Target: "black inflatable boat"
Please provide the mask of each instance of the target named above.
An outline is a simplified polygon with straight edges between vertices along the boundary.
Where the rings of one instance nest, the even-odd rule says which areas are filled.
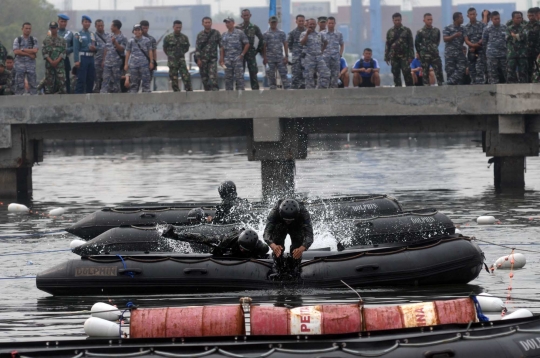
[[[123,253],[85,257],[68,261],[53,267],[39,274],[36,279],[37,288],[54,295],[95,295],[185,293],[201,291],[226,291],[276,288],[280,283],[269,281],[267,277],[273,260],[248,260],[225,257],[213,257],[209,254]],[[475,242],[470,238],[454,235],[424,240],[412,243],[386,244],[376,248],[355,247],[339,252],[309,250],[304,253],[302,265],[301,285],[305,287],[330,288],[343,287],[342,280],[353,286],[388,285],[465,284],[476,278],[481,270],[484,259],[483,254]]]
[[[538,336],[540,331],[540,316],[498,321],[463,324],[449,324],[432,327],[410,328],[372,332],[360,334],[317,335],[305,336],[252,336],[228,337],[184,338],[92,339],[7,342],[0,343],[0,357],[49,357],[53,358],[80,357],[205,357],[213,358],[236,357],[266,357],[271,358],[302,357],[360,357],[407,358],[419,357],[434,358],[457,357],[455,358],[486,357],[493,358],[538,357],[540,352],[540,344]]]
[[[173,205],[159,205],[131,206],[106,208],[88,215],[70,227],[66,231],[87,240],[94,238],[110,229],[124,225],[132,225],[136,226],[154,224],[188,225],[187,215],[190,210],[197,207],[201,207],[210,215],[214,215],[217,203],[181,203]],[[402,211],[401,207],[397,200],[387,195],[355,195],[357,196],[338,197],[326,199],[306,200],[305,204],[315,220],[324,220],[329,217],[333,219],[349,219],[370,217],[380,215],[391,215]],[[271,207],[258,203],[254,203],[254,215],[266,215]]]
[[[335,225],[333,232],[334,236],[345,246],[364,245],[375,245],[398,242],[410,242],[443,235],[451,235],[455,233],[455,226],[448,217],[434,209],[424,209],[392,215],[382,216],[358,220],[338,221],[328,222],[331,227]],[[162,238],[154,225],[148,226],[125,226],[111,229],[73,250],[77,255],[85,256],[114,253],[141,251],[142,252],[171,252],[184,253],[189,252],[206,253],[210,252],[208,246],[175,242],[174,240]],[[225,237],[234,229],[235,225],[209,225],[185,226],[178,228],[204,236]]]

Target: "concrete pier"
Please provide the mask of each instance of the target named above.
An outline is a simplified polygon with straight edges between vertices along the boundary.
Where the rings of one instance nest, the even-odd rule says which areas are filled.
[[[307,158],[308,133],[426,133],[479,131],[483,133],[483,149],[487,157],[496,157],[494,173],[496,187],[501,190],[524,186],[523,164],[526,156],[538,156],[540,123],[540,86],[531,84],[513,85],[499,85],[356,89],[277,91],[213,92],[91,95],[20,96],[0,97],[0,197],[31,193],[31,166],[42,159],[41,144],[44,139],[93,139],[97,140],[154,137],[184,138],[246,136],[248,160],[261,161],[264,192],[287,192],[294,188],[294,161]]]

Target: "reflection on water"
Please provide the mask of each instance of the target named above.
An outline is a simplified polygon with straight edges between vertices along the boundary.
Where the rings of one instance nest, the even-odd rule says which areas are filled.
[[[537,284],[540,245],[536,243],[540,232],[540,159],[527,158],[526,190],[518,195],[499,195],[493,191],[493,168],[487,169],[487,159],[478,144],[479,135],[459,136],[438,135],[422,136],[367,136],[351,136],[311,137],[308,160],[297,162],[297,190],[310,196],[328,196],[336,194],[385,193],[395,196],[407,210],[435,206],[457,223],[465,235],[534,252],[522,251],[528,259],[525,268],[514,273],[511,309],[525,307],[540,313]],[[111,141],[106,143],[90,141],[47,143],[45,162],[33,168],[34,196],[32,215],[7,213],[6,205],[0,205],[0,236],[60,230],[103,206],[141,202],[218,201],[217,185],[224,179],[236,181],[240,196],[257,200],[261,195],[260,163],[247,161],[245,140],[241,138],[224,139]],[[187,295],[135,297],[52,297],[36,289],[34,278],[0,279],[0,340],[53,337],[78,338],[83,336],[82,324],[88,316],[87,310],[97,301],[110,300],[120,307],[131,301],[143,307],[204,304],[235,303],[240,296],[251,295],[255,302],[292,306],[331,302],[351,302],[358,299],[357,295],[345,287],[341,290],[302,290],[237,292],[208,295],[199,294]],[[32,276],[58,263],[76,257],[68,251],[27,254],[31,252],[67,249],[73,236],[64,232],[40,237],[0,239],[2,249],[0,265],[3,278],[18,276]],[[484,272],[469,285],[430,287],[392,287],[360,289],[359,294],[370,304],[413,302],[427,298],[460,296],[487,291],[502,298],[506,297],[509,280],[508,271],[496,271],[493,276]],[[501,256],[509,254],[511,250],[498,246],[482,245],[489,265]],[[332,235],[322,226],[316,229],[316,246],[335,245]],[[480,227],[475,224],[475,218],[486,213],[501,220],[501,225]],[[59,218],[50,218],[40,214],[58,206],[66,208],[66,214]]]

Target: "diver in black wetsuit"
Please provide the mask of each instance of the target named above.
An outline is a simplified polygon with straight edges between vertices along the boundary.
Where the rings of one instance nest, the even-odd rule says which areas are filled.
[[[251,205],[247,200],[238,197],[235,183],[231,181],[223,181],[218,188],[218,191],[222,200],[221,204],[217,206],[215,215],[212,219],[212,223],[225,224],[243,222],[251,220]]]
[[[311,246],[313,242],[313,230],[309,212],[305,209],[304,205],[292,199],[279,200],[269,214],[264,232],[264,239],[273,251],[274,265],[270,278],[275,280],[292,279],[298,279],[300,274],[300,265],[303,252]],[[292,244],[290,248],[292,255],[287,258],[283,257],[284,243],[288,233],[291,238]]]

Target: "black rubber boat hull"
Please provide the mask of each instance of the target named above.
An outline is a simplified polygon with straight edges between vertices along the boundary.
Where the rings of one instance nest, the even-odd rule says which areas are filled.
[[[139,226],[159,223],[177,225],[188,225],[187,212],[196,207],[202,207],[208,214],[214,216],[216,203],[179,203],[171,206],[160,206],[154,205],[105,208],[88,215],[70,227],[66,231],[87,240],[92,239],[113,228],[128,225]],[[305,203],[314,220],[320,220],[346,218],[350,219],[394,214],[403,211],[397,200],[387,195],[356,195],[358,196],[339,197],[306,201]],[[254,203],[254,211],[265,216],[271,207],[258,203]]]
[[[231,258],[214,258],[209,255],[155,254],[125,253],[121,255],[104,255],[70,260],[39,274],[36,279],[37,288],[54,295],[136,295],[231,291],[275,288],[283,283],[270,282],[267,277],[272,264],[272,260],[243,260]],[[299,285],[306,287],[329,288],[343,287],[342,280],[353,286],[456,284],[465,284],[476,278],[481,271],[484,257],[478,246],[470,239],[457,236],[427,240],[417,243],[388,245],[387,247],[347,250],[341,252],[305,251],[302,266],[302,281]]]
[[[207,337],[203,338],[117,339],[55,340],[51,341],[17,342],[0,343],[0,356],[9,358],[21,356],[61,358],[78,356],[80,352],[86,356],[136,357],[185,357],[190,356],[209,357],[256,357],[282,358],[294,356],[307,357],[359,357],[407,358],[418,357],[432,358],[455,357],[459,358],[484,357],[496,358],[535,357],[540,356],[540,316],[527,318],[480,323],[443,325],[439,326],[382,331],[350,335],[283,336]]]

